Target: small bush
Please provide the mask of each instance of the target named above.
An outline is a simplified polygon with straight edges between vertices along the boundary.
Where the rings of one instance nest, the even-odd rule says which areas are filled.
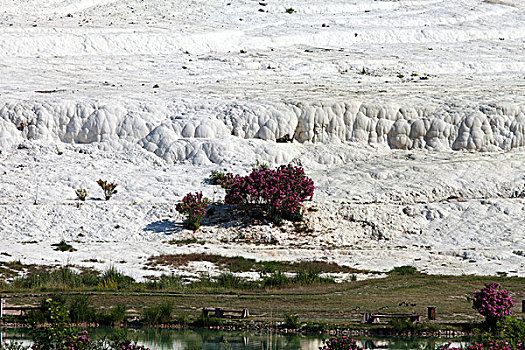
[[[213,170],[212,170],[209,176],[209,182],[213,185],[219,185],[223,182],[226,177],[226,173],[224,172]]]
[[[200,227],[200,223],[206,212],[206,209],[210,203],[209,198],[203,197],[202,192],[192,194],[194,193],[188,193],[182,200],[182,202],[176,205],[176,210],[180,213],[187,216],[186,223],[189,229],[196,230]]]
[[[183,285],[181,278],[179,276],[171,275],[167,275],[163,274],[156,280],[147,282],[146,284],[146,288],[159,290],[176,289],[181,288]]]
[[[188,326],[186,325],[190,324],[190,319],[188,315],[184,313],[184,314],[179,315],[176,319],[177,324],[183,326]]]
[[[142,321],[147,324],[153,325],[164,324],[168,323],[172,320],[173,316],[173,309],[174,305],[172,301],[167,301],[160,304],[144,310],[142,314]]]
[[[69,312],[70,318],[73,323],[79,323],[91,321],[94,319],[96,313],[93,307],[90,306],[89,301],[89,296],[85,295],[79,295],[72,300],[69,306]]]
[[[291,14],[295,12],[296,11],[292,8],[286,8],[285,11],[286,13]]]
[[[276,139],[276,142],[279,143],[285,143],[292,142],[292,140],[290,136],[290,135],[287,134],[281,137]]]
[[[81,201],[85,201],[87,197],[87,190],[85,189],[77,189],[75,192],[79,200],[80,199]]]
[[[395,276],[414,275],[419,274],[418,270],[413,266],[407,266],[401,266],[395,267],[390,271],[387,273],[390,275]]]
[[[95,317],[97,322],[101,325],[109,326],[121,324],[122,322],[126,320],[126,309],[125,305],[117,304],[116,306],[107,311],[102,312],[98,313]]]
[[[207,317],[201,314],[196,320],[190,324],[194,327],[212,327],[221,326],[223,322],[221,318],[211,317],[209,316]]]
[[[58,302],[49,299],[42,303],[48,314],[48,318],[50,325],[46,327],[39,327],[34,323],[31,325],[30,332],[33,342],[32,350],[49,350],[53,349],[62,350],[70,349],[83,350],[88,348],[91,342],[87,336],[87,331],[79,332],[74,328],[69,325],[70,320],[67,309]]]
[[[216,279],[217,284],[222,287],[227,288],[239,289],[243,287],[244,283],[243,279],[230,273],[221,273]]]
[[[58,251],[67,252],[73,252],[77,250],[74,248],[64,240],[63,239],[59,242],[61,243],[52,244],[55,248],[54,250]]]
[[[419,325],[412,322],[408,319],[404,318],[393,318],[391,321],[393,331],[399,333],[412,333],[418,330],[419,329]]]
[[[323,284],[336,283],[332,278],[322,277],[320,275],[322,270],[318,266],[312,265],[305,265],[307,266],[301,267],[294,278],[294,282],[302,285]]]
[[[305,327],[304,327],[306,331],[310,332],[321,333],[327,330],[328,328],[328,327],[325,323],[315,322],[308,322]]]
[[[105,180],[99,179],[96,183],[101,187],[104,192],[105,199],[108,200],[115,194],[118,192],[115,188],[119,185],[115,183],[110,183]]]
[[[301,324],[299,321],[298,316],[289,314],[286,314],[285,313],[283,326],[286,328],[291,329],[299,329],[301,325]]]
[[[106,269],[100,278],[98,285],[99,288],[104,289],[120,289],[128,287],[134,283],[134,279],[130,277],[125,275],[113,266],[111,266],[107,269]]]
[[[83,276],[66,266],[50,270],[41,270],[39,269],[27,275],[16,278],[11,284],[15,288],[19,288],[36,290],[37,289],[41,290],[46,289],[70,289],[82,287],[84,285]]]
[[[261,283],[263,287],[268,288],[283,287],[291,283],[291,281],[289,277],[282,272],[280,271],[276,271],[268,276],[264,277]]]
[[[261,161],[257,159],[256,162],[255,166],[253,167],[252,168],[253,171],[260,170],[270,170],[271,168],[270,164],[266,162],[262,161]]]

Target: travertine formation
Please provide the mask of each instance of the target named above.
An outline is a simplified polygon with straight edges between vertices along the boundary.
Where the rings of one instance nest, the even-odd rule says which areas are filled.
[[[404,107],[394,104],[377,104],[333,102],[314,103],[300,102],[269,105],[208,104],[199,110],[176,104],[150,107],[141,105],[53,104],[29,104],[25,103],[5,104],[0,110],[2,148],[12,149],[22,140],[43,140],[68,143],[106,143],[105,147],[120,150],[138,145],[171,163],[189,160],[196,164],[223,163],[227,161],[236,148],[263,148],[260,154],[264,159],[276,163],[283,163],[292,159],[283,155],[275,141],[286,136],[297,142],[324,143],[345,142],[386,145],[392,149],[426,149],[434,151],[480,151],[487,152],[508,151],[525,146],[525,105],[513,105],[509,104],[473,107],[463,106],[456,108],[445,106],[441,108]],[[244,141],[251,139],[260,139],[271,142],[252,144]],[[253,149],[245,155],[255,157],[257,151]]]
[[[395,265],[413,265],[429,273],[506,273],[525,276],[523,221],[525,210],[525,4],[520,0],[489,1],[473,0],[238,0],[50,0],[0,1],[0,240],[0,261],[17,259],[31,263],[92,265],[100,269],[113,262],[127,260],[118,267],[136,277],[161,273],[141,269],[150,254],[202,252],[249,256],[261,259],[323,259],[361,268],[386,271]],[[218,202],[225,193],[205,181],[211,170],[246,173],[258,160],[275,165],[291,162],[302,166],[317,185],[313,203],[309,203],[303,232],[289,223],[280,229],[269,223],[257,227],[211,219],[195,233],[183,229],[173,205],[187,193],[199,191]],[[109,202],[102,201],[96,179],[118,182],[118,193]],[[56,252],[49,246],[63,238],[78,245],[76,253]],[[206,243],[175,247],[167,242],[193,238]],[[76,201],[75,189],[87,189],[86,202]],[[219,204],[215,211],[229,213]],[[91,263],[95,254],[102,262]]]

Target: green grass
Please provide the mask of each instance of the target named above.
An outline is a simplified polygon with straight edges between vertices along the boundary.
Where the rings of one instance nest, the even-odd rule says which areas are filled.
[[[301,321],[323,323],[330,327],[337,325],[344,325],[355,328],[363,326],[358,323],[363,312],[411,313],[418,312],[426,316],[427,306],[437,306],[437,321],[441,327],[456,327],[467,322],[480,322],[484,319],[471,307],[470,297],[473,291],[478,290],[486,283],[494,281],[503,284],[517,304],[513,311],[519,313],[520,300],[525,299],[525,279],[512,277],[446,276],[433,276],[417,274],[413,275],[390,276],[385,278],[339,284],[293,285],[285,289],[253,290],[236,289],[235,287],[218,287],[213,284],[187,287],[173,291],[122,290],[105,292],[97,288],[91,290],[88,305],[96,310],[121,304],[137,310],[148,320],[155,320],[160,311],[156,307],[168,302],[173,302],[173,312],[172,317],[175,321],[180,315],[187,315],[188,320],[195,320],[200,316],[202,307],[224,307],[236,309],[249,308],[250,313],[257,322],[268,322],[272,320],[283,320],[285,314],[296,315]],[[38,304],[39,298],[27,297],[13,297],[10,302]],[[61,294],[70,298],[76,295],[69,289],[64,289]],[[19,293],[11,287],[6,294]],[[402,329],[404,325],[397,325]]]

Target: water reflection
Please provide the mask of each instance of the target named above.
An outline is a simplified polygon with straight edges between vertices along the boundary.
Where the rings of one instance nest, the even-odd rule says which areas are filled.
[[[112,333],[126,331],[132,339],[136,339],[138,343],[146,346],[154,350],[235,350],[239,349],[246,350],[318,350],[328,335],[266,334],[247,332],[238,332],[207,330],[199,330],[133,329],[121,330],[110,328],[95,328],[88,330],[91,338],[99,338],[112,335]],[[432,338],[402,337],[385,337],[381,338],[357,337],[358,344],[365,349],[383,349],[418,350],[435,349],[440,346],[446,344],[449,340]],[[30,345],[27,329],[9,329],[0,332],[4,342],[13,341],[22,342],[26,345]],[[461,341],[453,341],[453,346],[464,346],[468,345],[468,339]]]

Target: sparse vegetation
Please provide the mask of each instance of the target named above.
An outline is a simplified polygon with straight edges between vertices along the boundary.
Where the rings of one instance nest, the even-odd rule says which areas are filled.
[[[55,247],[54,250],[58,251],[67,252],[73,252],[77,250],[74,248],[64,240],[62,239],[59,243],[53,244],[51,245]]]
[[[370,74],[368,70],[363,66],[361,71],[360,72],[361,75],[368,75]]]
[[[291,139],[290,135],[287,134],[283,136],[276,139],[276,142],[279,143],[287,143],[292,142],[292,137]]]
[[[104,193],[105,199],[105,200],[109,200],[113,195],[117,193],[117,191],[115,188],[119,185],[115,183],[110,183],[105,180],[99,179],[97,183],[102,189]]]
[[[221,185],[221,183],[225,180],[226,174],[227,173],[215,170],[212,170],[209,176],[209,182],[213,185]]]
[[[85,201],[87,197],[87,190],[85,189],[77,189],[75,192],[79,200],[80,199],[81,201]]]

